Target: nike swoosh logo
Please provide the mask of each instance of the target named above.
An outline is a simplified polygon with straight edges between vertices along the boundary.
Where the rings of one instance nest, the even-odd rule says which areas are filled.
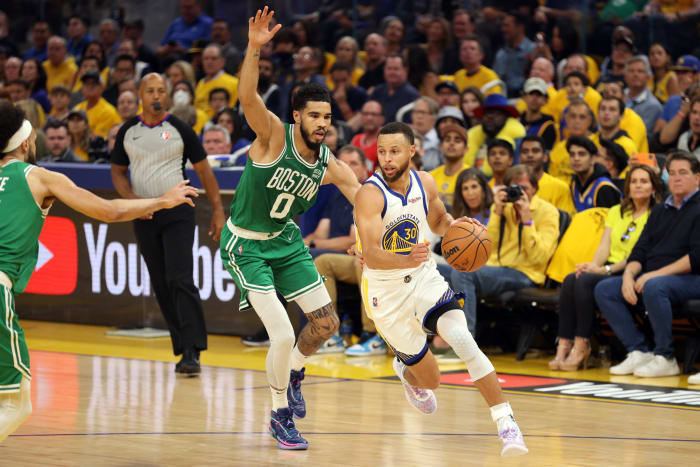
[[[383,347],[384,344],[379,342],[375,342],[377,341],[370,343],[370,347],[373,349],[377,349]]]

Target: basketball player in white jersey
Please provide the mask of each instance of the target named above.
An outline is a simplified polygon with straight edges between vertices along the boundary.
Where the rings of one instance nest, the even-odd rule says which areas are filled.
[[[409,171],[409,162],[415,152],[413,132],[406,124],[395,122],[382,127],[378,137],[378,159],[380,170],[371,176],[356,194],[355,218],[359,236],[359,249],[364,259],[362,290],[364,305],[384,339],[395,352],[394,368],[403,384],[407,399],[420,413],[431,414],[437,410],[437,401],[432,390],[439,386],[440,374],[436,359],[428,348],[427,333],[439,334],[466,364],[471,377],[490,408],[492,419],[497,423],[498,435],[502,442],[501,456],[517,456],[528,452],[510,406],[503,396],[493,365],[478,347],[468,329],[465,316],[458,301],[446,282],[438,272],[425,237],[429,230],[442,237],[455,222],[478,222],[468,218],[453,219],[446,211],[438,196],[437,186],[432,176],[425,172]]]

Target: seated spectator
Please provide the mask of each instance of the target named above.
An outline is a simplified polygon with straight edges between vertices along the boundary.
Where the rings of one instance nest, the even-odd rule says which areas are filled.
[[[490,210],[493,203],[493,192],[488,184],[488,180],[482,172],[474,168],[470,168],[459,173],[455,185],[452,207],[451,213],[455,219],[465,216],[473,218],[477,220],[484,225],[488,224],[490,214]]]
[[[403,56],[399,55],[392,55],[386,58],[384,69],[384,83],[377,85],[369,98],[381,103],[386,122],[391,122],[396,120],[396,113],[401,107],[414,101],[419,97],[419,93],[411,84],[407,82],[407,69]]]
[[[205,111],[208,115],[212,115],[212,117],[224,109],[228,108],[227,105],[230,99],[230,94],[228,90],[224,88],[214,88],[209,92],[208,106]]]
[[[220,18],[218,18],[213,20],[211,31],[211,36],[212,42],[217,44],[221,47],[226,63],[224,68],[226,72],[232,75],[237,75],[242,59],[241,54],[237,47],[232,43],[232,33],[227,20]]]
[[[49,93],[49,99],[51,103],[51,111],[49,115],[55,119],[60,120],[65,120],[70,110],[70,98],[71,94],[67,86],[60,85],[52,87]]]
[[[111,18],[105,18],[100,22],[98,34],[100,42],[104,48],[105,54],[104,58],[107,65],[113,68],[115,59],[118,55],[117,51],[120,43],[120,39],[122,30],[118,22]]]
[[[67,25],[67,36],[69,40],[66,45],[67,49],[67,53],[73,57],[76,63],[81,61],[83,54],[88,43],[94,40],[90,33],[88,32],[89,24],[89,20],[85,17],[79,14],[74,14],[69,17]],[[72,83],[66,83],[67,86]],[[53,89],[52,85],[49,89]]]
[[[484,101],[484,96],[479,89],[474,86],[467,86],[462,92],[460,98],[460,109],[462,110],[463,118],[465,122],[465,127],[468,129],[478,125],[482,122],[474,114],[474,110],[482,105]]]
[[[34,22],[31,29],[32,33],[32,39],[33,47],[26,52],[23,57],[25,61],[29,59],[34,59],[41,63],[47,59],[47,43],[51,33],[50,27],[47,21],[41,20]]]
[[[74,109],[69,112],[67,119],[68,127],[70,135],[70,146],[74,153],[84,161],[88,161],[89,142],[92,135],[88,122],[88,118],[84,110],[76,110]]]
[[[181,81],[187,81],[194,90],[196,83],[194,71],[191,64],[183,60],[177,60],[168,67],[165,72],[165,75],[170,86],[174,86]]]
[[[625,105],[621,120],[619,124],[621,130],[625,131],[635,144],[637,153],[645,153],[649,152],[649,145],[647,137],[647,131],[643,121],[638,114]],[[623,87],[619,82],[604,84],[602,96],[605,98],[615,98],[625,102],[626,98],[624,94]]]
[[[437,95],[437,101],[440,107],[451,106],[456,108],[460,108],[461,99],[459,91],[455,83],[451,81],[440,81],[435,87],[435,92]]]
[[[215,125],[218,125],[226,129],[229,133],[232,147],[230,152],[233,153],[244,147],[249,146],[252,142],[242,137],[243,129],[240,115],[236,112],[230,109],[221,109],[212,120]]]
[[[365,72],[359,81],[359,86],[367,90],[368,94],[371,94],[374,88],[379,85],[384,83],[384,67],[387,56],[387,40],[379,34],[375,33],[371,33],[365,38],[364,47],[367,59]]]
[[[671,69],[673,65],[672,58],[664,45],[657,42],[650,47],[649,52],[649,62],[652,72],[652,77],[649,84],[652,92],[662,105],[667,101],[670,96],[679,93],[678,79],[674,71]]]
[[[459,51],[459,59],[463,68],[455,73],[454,80],[461,92],[470,86],[475,86],[485,96],[492,94],[503,94],[507,91],[501,87],[502,82],[498,74],[491,69],[481,64],[484,58],[484,53],[482,44],[476,36],[468,36],[460,42]]]
[[[621,121],[625,108],[625,103],[621,98],[603,97],[599,104],[598,111],[599,131],[591,135],[590,138],[599,148],[603,140],[610,141],[622,146],[628,157],[638,152],[636,145],[628,135],[626,131],[622,130],[620,126]]]
[[[516,144],[526,134],[525,127],[519,122],[519,115],[516,109],[508,104],[506,98],[498,94],[487,96],[482,105],[474,110],[475,116],[481,120],[481,124],[469,129],[468,134],[469,147],[464,159],[469,166],[480,168],[487,176],[491,176],[491,168],[488,162],[484,162],[486,158],[486,150],[488,143],[494,139],[510,139]]]
[[[578,136],[588,138],[593,128],[595,128],[595,119],[592,111],[586,102],[580,99],[576,99],[570,104],[564,117],[569,135],[569,137]],[[567,147],[567,139],[562,138],[554,147],[549,155],[550,161],[548,172],[551,175],[569,184],[573,173],[570,163],[570,159]]]
[[[545,82],[547,91],[547,102],[542,109],[542,113],[552,116],[554,112],[551,110],[551,106],[557,93],[557,90],[553,83],[554,77],[554,66],[551,60],[544,57],[537,57],[534,60],[530,69],[529,78],[540,78]],[[521,115],[526,111],[527,107],[523,98],[521,97],[517,102],[515,107]]]
[[[201,3],[197,0],[180,0],[180,16],[173,20],[169,26],[156,52],[159,56],[180,55],[190,48],[196,39],[210,39],[213,19],[201,12]]]
[[[208,155],[226,155],[231,153],[231,142],[230,135],[227,129],[218,125],[212,125],[204,129],[202,137],[202,145]]]
[[[28,119],[33,122],[34,128],[39,128],[43,126],[45,118],[45,114],[41,105],[33,99],[30,98],[30,85],[28,82],[21,79],[16,79],[9,82],[5,87],[9,95],[11,101],[16,105],[23,104],[23,108],[28,112]]]
[[[448,212],[451,210],[457,176],[468,167],[464,162],[464,156],[467,146],[467,132],[461,125],[455,124],[450,124],[442,128],[440,135],[440,149],[445,163],[432,170],[429,172],[435,180],[440,198]]]
[[[446,51],[442,69],[439,74],[454,75],[462,65],[460,63],[460,46],[463,39],[474,35],[474,25],[470,13],[463,9],[457,9],[452,11],[452,34],[453,38],[452,45]]]
[[[325,79],[321,73],[324,56],[320,49],[306,45],[307,46],[300,47],[297,53],[293,55],[294,65],[294,77],[293,84],[315,82],[325,87]]]
[[[403,48],[403,44],[405,33],[405,28],[403,23],[397,16],[389,16],[382,19],[383,29],[380,24],[380,29],[383,36],[386,40],[387,53],[400,53]]]
[[[122,122],[125,122],[134,117],[139,113],[139,101],[137,93],[131,90],[126,90],[120,94],[117,103],[117,110]]]
[[[83,85],[82,92],[86,99],[74,107],[74,110],[82,110],[86,113],[92,134],[105,138],[110,128],[116,124],[122,121],[120,116],[116,109],[101,96],[104,88],[100,74],[96,72],[88,72],[82,78]]]
[[[425,35],[426,39],[426,43],[421,45],[427,53],[428,62],[430,70],[437,75],[441,70],[443,66],[446,51],[451,45],[451,36],[450,25],[444,18],[438,17],[434,17],[427,20]]]
[[[440,109],[436,101],[428,97],[420,97],[414,102],[414,106],[411,112],[412,129],[423,137],[423,156],[422,161],[424,170],[429,171],[444,163],[439,147],[440,145],[437,126],[438,120],[443,114],[451,112],[461,118],[461,113],[455,109],[450,108]]]
[[[551,150],[557,139],[557,132],[553,116],[542,114],[542,109],[546,104],[548,100],[548,95],[547,84],[540,78],[528,78],[523,85],[523,99],[526,104],[526,110],[521,116],[520,121],[526,130],[526,134],[540,136],[545,143],[546,150]]]
[[[481,297],[493,296],[509,290],[515,290],[544,283],[546,266],[555,250],[559,233],[559,216],[555,207],[536,196],[537,180],[528,166],[518,165],[509,169],[504,181],[506,186],[517,185],[521,186],[521,197],[515,201],[507,201],[505,186],[498,187],[494,194],[494,202],[488,224],[488,233],[492,243],[491,254],[485,266],[474,272],[452,271],[451,283],[455,291],[465,293],[464,310],[470,332],[475,336],[477,300]]]
[[[171,91],[171,98],[172,106],[170,110],[176,106],[182,106],[191,107],[196,116],[193,128],[196,134],[200,134],[204,126],[209,119],[204,111],[199,109],[194,106],[194,88],[187,79],[173,83]]]
[[[594,163],[594,158],[597,154],[597,147],[590,139],[578,136],[572,136],[567,141],[566,147],[570,157],[570,164],[574,174],[571,181],[571,189],[574,206],[578,212],[594,207],[611,207],[620,202],[620,192],[610,178],[604,166]]]
[[[700,97],[694,97],[690,104],[689,116],[688,116],[690,128],[679,137],[678,148],[680,150],[686,151],[693,154],[700,160]]]
[[[660,201],[664,186],[656,174],[649,166],[636,166],[630,173],[625,181],[623,202],[612,207],[607,214],[603,235],[592,261],[577,265],[576,271],[566,276],[562,285],[559,302],[559,324],[557,352],[555,358],[548,363],[551,370],[577,371],[582,363],[586,369],[590,348],[589,340],[592,333],[596,307],[593,292],[595,285],[610,276],[619,276],[625,268],[629,256],[648,220],[650,211],[655,204]]]
[[[81,64],[85,57],[96,57],[100,66],[97,71],[101,73],[103,81],[105,84],[109,82],[110,68],[107,62],[105,50],[103,44],[98,41],[91,41],[86,47]],[[75,81],[79,87],[83,84],[79,79],[83,76],[79,76]],[[74,93],[77,89],[73,89]]]
[[[216,113],[209,106],[210,92],[217,88],[224,88],[229,94],[229,98],[226,107],[233,108],[237,101],[238,78],[228,74],[224,71],[225,61],[220,46],[216,44],[210,44],[202,51],[202,67],[205,76],[198,83],[195,90],[195,107],[205,112],[210,119]]]
[[[493,189],[504,184],[506,173],[510,169],[514,162],[514,143],[505,137],[491,140],[488,144],[487,151],[487,162],[491,168],[492,176],[489,182],[489,186]]]
[[[91,72],[100,73],[100,63],[98,58],[94,56],[85,55],[82,60],[77,73],[75,75],[73,84],[70,89],[72,89],[70,105],[72,107],[85,100],[85,98],[82,92],[82,78],[86,73]],[[109,74],[101,73],[102,80],[106,83],[105,78]]]
[[[648,86],[648,82],[651,76],[651,71],[646,57],[642,55],[637,55],[627,61],[625,71],[625,81],[627,88],[625,92],[627,100],[626,104],[641,117],[644,122],[648,134],[652,134],[657,119],[661,116],[662,107],[660,103],[652,93]]]
[[[595,86],[597,90],[601,90],[608,83],[619,83],[620,87],[625,85],[625,70],[627,61],[634,57],[637,52],[634,40],[634,34],[627,28],[623,26],[619,26],[613,31],[612,38],[612,48],[611,55],[603,61],[602,65],[601,76]]]
[[[659,133],[659,143],[664,147],[672,146],[676,148],[681,134],[689,129],[689,121],[688,116],[690,112],[690,101],[699,96],[700,96],[700,80],[688,87],[681,97],[680,104],[676,113],[667,123],[663,125]],[[672,96],[667,103],[669,105],[675,96]]]
[[[136,70],[136,61],[131,55],[120,55],[115,59],[115,63],[112,69],[112,84],[104,90],[102,97],[112,105],[116,107],[119,96],[119,85],[125,80],[132,79],[138,76]]]
[[[3,82],[4,86],[8,86],[10,82],[20,78],[20,71],[22,63],[22,60],[17,57],[12,56],[8,57],[4,64],[3,70],[4,74],[4,78]]]
[[[666,124],[671,122],[678,113],[681,108],[684,96],[688,98],[692,98],[692,94],[691,87],[696,87],[700,80],[700,60],[696,57],[692,55],[685,55],[678,58],[676,64],[672,69],[676,76],[678,81],[678,93],[669,97],[663,107],[661,115],[657,121],[654,130],[661,133],[659,136],[660,143],[666,145],[674,144],[674,140],[670,139],[668,135],[664,135]]]
[[[518,12],[514,12],[505,15],[502,20],[501,27],[505,44],[502,48],[497,51],[494,61],[494,71],[506,82],[508,97],[514,97],[518,96],[523,84],[525,73],[525,69],[535,48],[535,44],[530,39],[526,37],[525,30],[527,20],[525,16]]]
[[[354,86],[359,86],[359,81],[364,73],[363,65],[361,60],[359,57],[359,46],[356,40],[350,36],[344,36],[336,43],[335,53],[336,63],[343,63],[349,65],[351,69],[350,76],[350,83]],[[334,88],[334,84],[329,75],[326,79],[326,87],[333,92]]]
[[[671,193],[664,203],[654,207],[643,231],[629,257],[622,277],[608,278],[595,286],[595,298],[600,310],[628,352],[626,359],[621,363],[610,368],[610,373],[614,375],[633,374],[638,377],[657,377],[678,375],[680,371],[674,355],[671,327],[672,307],[690,299],[700,298],[700,269],[697,256],[700,248],[700,197],[698,190],[700,179],[700,163],[695,156],[680,151],[670,155],[666,166],[670,178],[669,187]],[[635,310],[646,310],[653,332],[655,345],[652,354],[646,344],[644,334],[636,327],[630,311]]]
[[[335,62],[330,70],[330,74],[331,80],[334,84],[334,90],[332,96],[342,113],[342,120],[349,121],[358,113],[367,99],[367,92],[362,88],[352,85],[350,80],[352,69],[350,65],[340,62]]]
[[[538,189],[536,193],[538,197],[560,209],[566,212],[571,213],[575,212],[570,189],[567,184],[545,172],[544,167],[548,161],[548,153],[545,147],[544,141],[540,136],[534,135],[527,135],[521,140],[520,163],[529,167],[538,181]]]
[[[35,59],[27,59],[22,64],[20,71],[20,75],[21,79],[28,83],[30,88],[30,98],[40,104],[45,114],[50,112],[51,106],[46,89],[46,73],[40,62]]]
[[[568,64],[580,63],[584,64],[586,63],[582,56],[577,54],[571,57],[567,61],[567,65],[564,69],[566,73],[563,79],[563,87],[559,89],[554,97],[549,103],[546,110],[559,122],[563,119],[565,111],[575,99],[583,99],[591,109],[597,109],[601,98],[600,94],[591,86],[589,79],[585,71],[581,71],[581,66],[573,67]],[[567,84],[567,77],[576,76]]]
[[[624,187],[624,179],[627,175],[627,168],[637,164],[633,164],[634,159],[629,157],[622,146],[612,141],[603,139],[598,147],[598,154],[594,158],[594,163],[600,164],[604,166],[613,182],[621,191]]]
[[[429,62],[428,53],[425,48],[418,44],[414,44],[405,48],[403,52],[403,56],[407,65],[407,81],[418,91],[420,95],[429,97],[439,102],[436,86],[441,82],[438,74],[431,70]]]
[[[40,162],[85,162],[73,152],[70,146],[71,140],[68,130],[68,125],[64,122],[54,119],[49,119],[44,130],[46,137],[46,143],[49,154],[40,160]]]
[[[377,156],[377,139],[379,131],[385,121],[380,102],[369,100],[362,106],[361,113],[361,132],[357,133],[351,140],[351,144],[361,149],[365,155],[368,162],[368,169],[370,173],[373,173],[378,161]]]
[[[68,55],[65,39],[59,36],[52,36],[48,41],[48,59],[41,64],[46,74],[46,89],[51,90],[57,85],[71,86],[73,82],[73,77],[77,70],[77,67],[73,58]]]

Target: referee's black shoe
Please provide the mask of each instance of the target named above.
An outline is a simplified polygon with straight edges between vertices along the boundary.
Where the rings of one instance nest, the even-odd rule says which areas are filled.
[[[180,362],[176,365],[175,372],[187,375],[191,375],[193,376],[199,374],[201,370],[199,359],[199,351],[192,349],[184,349]]]

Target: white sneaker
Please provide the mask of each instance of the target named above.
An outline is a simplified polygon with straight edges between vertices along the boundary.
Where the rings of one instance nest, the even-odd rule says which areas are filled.
[[[437,409],[437,401],[433,391],[429,389],[424,389],[408,384],[403,377],[403,371],[406,365],[395,357],[393,363],[393,367],[397,375],[400,379],[404,388],[406,398],[410,404],[420,412],[424,414],[433,414]]]
[[[529,451],[524,442],[523,436],[517,424],[512,416],[508,415],[500,418],[497,423],[498,427],[498,436],[502,443],[501,457],[513,457],[527,454]]]
[[[691,385],[700,385],[700,372],[697,373],[688,377],[688,384]]]
[[[633,351],[628,353],[625,360],[619,364],[611,367],[609,370],[611,375],[626,375],[633,374],[636,369],[650,362],[653,358],[653,354],[650,352]]]
[[[336,333],[327,340],[315,353],[317,354],[340,353],[345,351],[345,348],[343,340],[339,333]]]
[[[652,360],[645,365],[637,368],[634,372],[634,376],[639,377],[661,377],[678,375],[681,373],[675,357],[668,359],[661,355],[655,355]]]

